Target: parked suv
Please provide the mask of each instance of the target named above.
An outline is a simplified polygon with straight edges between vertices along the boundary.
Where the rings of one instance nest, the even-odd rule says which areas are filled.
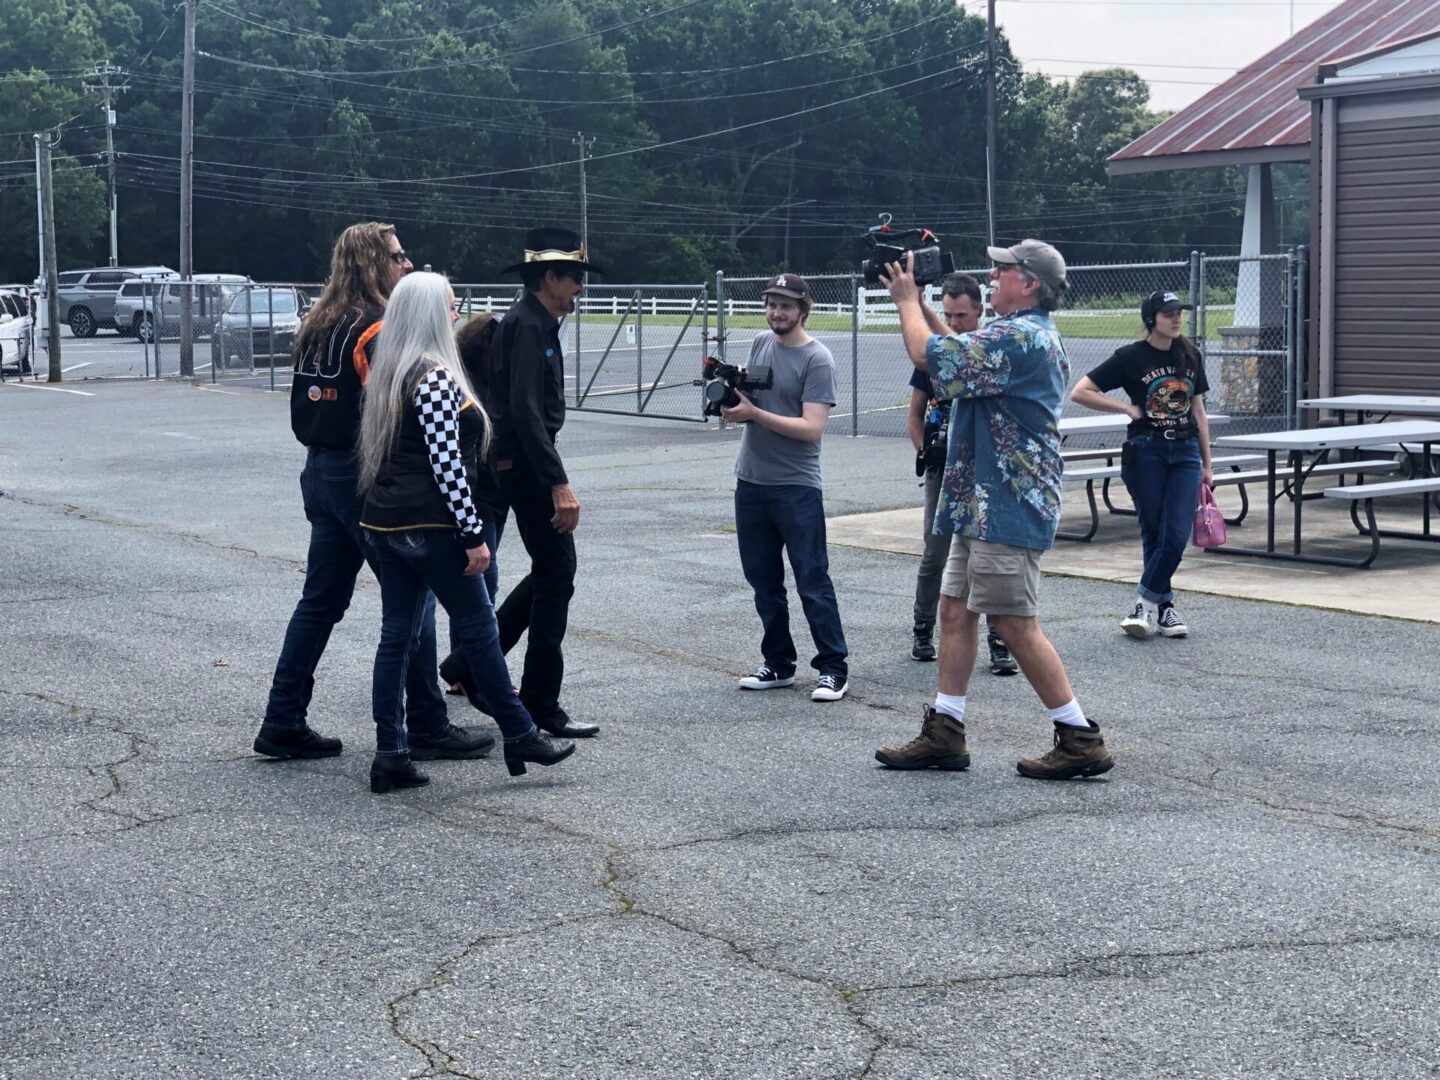
[[[182,287],[176,280],[164,281],[133,279],[124,283],[115,298],[113,322],[118,330],[146,342],[155,340],[156,322],[162,339],[179,336],[182,302]],[[208,336],[233,295],[250,282],[246,276],[232,274],[197,274],[191,280],[192,333],[195,340]]]
[[[129,267],[107,267],[62,272],[57,277],[57,288],[61,321],[69,324],[73,336],[80,338],[93,337],[100,328],[115,328],[114,307],[116,296],[125,281],[136,277],[165,278],[177,276],[174,270],[164,266],[133,266]]]
[[[211,360],[216,369],[253,368],[258,362],[270,366],[279,361],[288,365],[302,316],[308,311],[311,302],[306,293],[294,287],[241,287],[231,298],[211,336]]]

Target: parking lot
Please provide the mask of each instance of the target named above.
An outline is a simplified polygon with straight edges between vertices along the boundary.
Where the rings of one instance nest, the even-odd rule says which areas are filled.
[[[582,509],[577,590],[567,642],[567,708],[604,729],[562,766],[511,781],[493,761],[435,763],[429,788],[380,797],[369,794],[369,684],[378,627],[378,590],[366,575],[320,669],[311,722],[347,744],[335,760],[273,763],[250,753],[282,630],[300,590],[307,535],[295,481],[301,463],[282,397],[238,386],[102,382],[0,389],[0,705],[0,902],[9,941],[0,974],[0,1076],[10,1080],[463,1076],[612,1078],[1331,1077],[1418,1080],[1440,1070],[1440,947],[1437,688],[1423,659],[1440,649],[1440,625],[1186,592],[1189,640],[1133,642],[1117,629],[1129,585],[1047,575],[1041,616],[1118,762],[1105,780],[1049,786],[1016,777],[1014,759],[1048,747],[1049,725],[1024,681],[976,673],[967,714],[975,763],[967,773],[914,775],[878,770],[872,750],[915,732],[936,671],[907,659],[914,556],[838,544],[830,550],[855,687],[842,703],[819,705],[801,691],[738,692],[734,679],[758,663],[759,624],[739,570],[731,510],[735,431],[622,417],[572,414],[561,442]],[[905,440],[826,438],[827,513],[849,518],[915,505],[919,498]],[[498,551],[503,589],[523,571],[519,549],[508,535]],[[140,348],[103,337],[78,344],[69,357]],[[1376,579],[1375,588],[1434,589],[1416,576]],[[453,698],[453,720],[482,720]]]

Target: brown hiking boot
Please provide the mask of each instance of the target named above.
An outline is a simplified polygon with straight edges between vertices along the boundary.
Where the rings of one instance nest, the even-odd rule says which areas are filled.
[[[970,763],[963,723],[947,714],[939,713],[931,706],[925,706],[921,734],[901,747],[884,747],[876,751],[875,759],[889,768],[912,770],[931,768],[956,771],[967,769]]]
[[[1017,763],[1017,771],[1022,775],[1033,779],[1060,780],[1097,776],[1110,770],[1114,763],[1105,745],[1098,725],[1089,720],[1089,730],[1081,729],[1067,724],[1055,723],[1054,747],[1042,757],[1034,759],[1023,759]]]

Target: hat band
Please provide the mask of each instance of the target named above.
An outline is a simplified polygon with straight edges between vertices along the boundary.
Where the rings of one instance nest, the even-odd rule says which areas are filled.
[[[523,262],[527,264],[547,262],[586,262],[585,248],[583,243],[576,251],[564,251],[556,249],[547,249],[538,251],[525,249]]]

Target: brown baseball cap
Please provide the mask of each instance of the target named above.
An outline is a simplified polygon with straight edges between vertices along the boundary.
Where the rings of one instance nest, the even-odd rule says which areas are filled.
[[[772,293],[798,300],[807,297],[810,291],[807,283],[800,275],[783,273],[770,279],[763,291],[765,295]]]
[[[1062,289],[1067,288],[1066,265],[1060,253],[1050,244],[1034,239],[1026,239],[1011,247],[987,247],[988,257],[998,265],[1018,265],[1032,275],[1053,288]]]

